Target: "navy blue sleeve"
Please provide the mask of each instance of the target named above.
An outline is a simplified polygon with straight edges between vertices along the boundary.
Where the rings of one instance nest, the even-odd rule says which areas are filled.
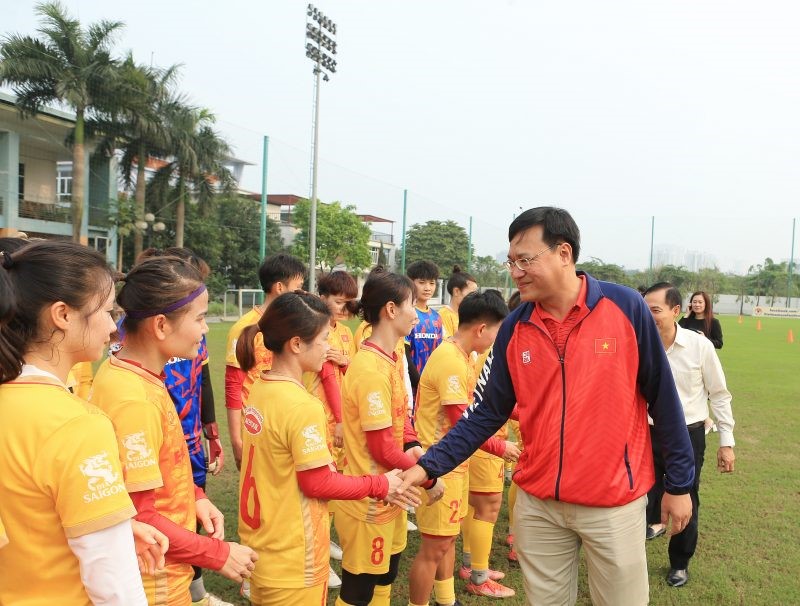
[[[661,339],[651,313],[643,299],[636,291],[615,284],[603,282],[601,286],[604,295],[617,304],[630,321],[637,336],[639,355],[639,366],[637,380],[640,391],[649,404],[649,413],[654,422],[654,429],[662,446],[662,453],[666,468],[665,489],[669,494],[686,494],[694,483],[694,456],[686,425],[685,417]]]
[[[490,354],[481,371],[474,394],[474,402],[466,409],[461,418],[440,442],[432,446],[418,462],[430,478],[440,477],[452,470],[472,455],[485,441],[496,433],[508,420],[516,402],[516,398],[508,368],[506,350],[520,315],[520,310],[526,306],[521,306],[503,322]]]

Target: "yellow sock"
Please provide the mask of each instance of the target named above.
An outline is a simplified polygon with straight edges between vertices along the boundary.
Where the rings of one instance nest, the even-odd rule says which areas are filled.
[[[474,517],[474,509],[472,506],[468,506],[468,510],[466,515],[463,519],[461,524],[462,542],[462,550],[465,556],[465,565],[468,565],[468,559],[466,556],[471,553],[471,523]]]
[[[454,585],[454,578],[452,577],[442,580],[434,580],[434,595],[436,604],[446,605],[450,605],[454,604],[456,599]]]
[[[473,519],[471,523],[471,544],[472,566],[472,570],[488,570],[489,557],[491,549],[494,527],[493,523],[476,519]]]
[[[373,598],[370,602],[370,606],[390,606],[391,585],[376,585],[374,591]]]
[[[516,483],[512,482],[509,488],[508,493],[508,509],[509,529],[513,534],[513,514],[517,493],[517,487]]]
[[[338,595],[335,601],[335,606],[350,606],[350,605],[343,601]]]

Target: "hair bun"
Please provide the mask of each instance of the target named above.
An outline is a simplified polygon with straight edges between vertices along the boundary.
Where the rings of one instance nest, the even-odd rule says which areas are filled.
[[[461,273],[462,271],[461,267],[458,265],[454,265],[453,268],[452,273]]]

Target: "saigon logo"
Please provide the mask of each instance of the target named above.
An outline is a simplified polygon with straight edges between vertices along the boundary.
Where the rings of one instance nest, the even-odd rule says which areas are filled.
[[[263,417],[257,409],[250,407],[246,407],[244,417],[244,426],[248,433],[255,435],[260,434],[263,428]]]
[[[88,504],[122,492],[126,490],[124,486],[120,481],[120,475],[114,471],[108,458],[108,453],[104,451],[96,455],[87,458],[78,466],[83,475],[88,478],[88,492],[84,493],[82,499]]]
[[[145,436],[143,431],[125,436],[122,441],[123,445],[126,449],[127,467],[133,469],[141,468],[150,466],[154,466],[158,463],[153,456],[153,451],[148,447]]]
[[[319,450],[325,447],[325,442],[317,426],[318,425],[309,425],[302,430],[302,434],[305,439],[305,446],[303,449],[303,454],[308,454],[317,450]]]
[[[367,400],[369,404],[368,411],[368,416],[381,416],[385,414],[385,408],[379,392],[372,392],[367,395]]]

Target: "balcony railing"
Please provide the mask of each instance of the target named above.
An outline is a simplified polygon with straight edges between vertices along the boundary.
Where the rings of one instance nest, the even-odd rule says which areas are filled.
[[[33,219],[63,223],[71,223],[71,211],[69,203],[59,202],[50,202],[27,200],[22,200],[19,205],[19,217]]]
[[[393,235],[382,232],[376,232],[372,231],[370,235],[370,241],[381,242],[387,244],[393,244]]]

